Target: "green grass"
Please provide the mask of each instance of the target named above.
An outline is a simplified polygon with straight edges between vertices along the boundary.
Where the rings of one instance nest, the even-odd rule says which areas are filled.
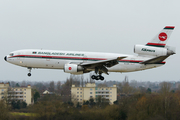
[[[11,115],[16,116],[36,116],[38,114],[34,113],[28,113],[16,112],[10,112]]]

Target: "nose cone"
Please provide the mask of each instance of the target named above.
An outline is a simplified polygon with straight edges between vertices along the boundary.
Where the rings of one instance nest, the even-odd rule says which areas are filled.
[[[7,56],[6,57],[5,55],[4,60],[7,61]]]

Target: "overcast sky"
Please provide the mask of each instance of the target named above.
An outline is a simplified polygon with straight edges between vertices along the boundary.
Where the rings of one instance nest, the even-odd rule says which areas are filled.
[[[174,25],[175,28],[167,44],[176,47],[176,54],[168,58],[166,65],[153,69],[142,71],[126,73],[110,73],[110,76],[104,75],[107,80],[123,80],[125,76],[128,76],[130,80],[134,79],[140,81],[161,81],[165,80],[168,81],[173,80],[177,81],[180,80],[180,67],[179,63],[180,59],[179,53],[180,39],[180,0],[0,0],[0,42],[1,40],[0,49],[0,80],[16,80],[20,81],[24,80],[37,81],[64,80],[71,75],[66,73],[61,70],[54,70],[48,69],[44,70],[40,69],[33,69],[31,78],[27,76],[28,70],[24,68],[8,63],[4,61],[4,56],[15,50],[24,49],[43,49],[64,50],[110,52],[114,53],[133,54],[134,44],[145,44],[149,41],[160,31],[167,25]],[[85,77],[89,77],[89,74],[85,74]]]

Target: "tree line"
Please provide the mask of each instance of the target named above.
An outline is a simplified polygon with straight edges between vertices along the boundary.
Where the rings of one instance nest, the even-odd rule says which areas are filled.
[[[67,91],[62,95],[57,94],[49,95],[45,95],[41,98],[38,90],[34,88],[32,94],[33,92],[34,99],[36,99],[34,104],[30,105],[23,109],[23,105],[18,103],[20,107],[17,108],[18,105],[7,106],[4,101],[0,101],[0,106],[1,104],[0,111],[0,118],[8,120],[9,119],[30,119],[37,120],[41,119],[45,120],[60,119],[64,120],[68,119],[69,120],[79,119],[86,120],[95,119],[102,120],[100,119],[107,120],[164,120],[180,120],[180,89],[172,90],[171,88],[171,84],[167,82],[163,82],[160,84],[160,88],[158,92],[152,92],[150,88],[135,88],[129,85],[128,81],[126,80],[119,84],[118,85],[118,92],[127,94],[127,96],[122,97],[115,101],[113,105],[109,105],[107,101],[105,101],[101,98],[91,98],[87,101],[84,101],[82,105],[78,104],[80,103],[75,104],[71,101],[71,97],[65,100],[64,97],[70,93]],[[72,84],[72,82],[69,78],[64,84],[59,87],[60,93],[64,87],[66,91]],[[33,115],[27,116],[15,116],[10,113],[14,111],[30,113]],[[55,86],[53,84],[48,86]],[[55,92],[58,90],[56,87]],[[101,86],[105,86],[102,83]],[[132,94],[129,97],[128,94]]]

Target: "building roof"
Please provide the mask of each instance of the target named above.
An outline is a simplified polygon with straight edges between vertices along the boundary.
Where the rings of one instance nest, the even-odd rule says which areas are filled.
[[[43,92],[43,95],[48,94],[55,94],[52,92],[48,92],[50,91],[46,90]]]

